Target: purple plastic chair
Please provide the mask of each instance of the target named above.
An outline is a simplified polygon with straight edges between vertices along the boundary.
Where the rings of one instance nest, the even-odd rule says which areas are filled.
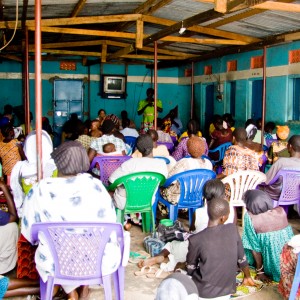
[[[291,170],[281,169],[283,170],[279,170],[273,179],[268,185],[272,185],[273,184],[281,177],[282,177],[282,188],[279,200],[277,201],[273,200],[274,206],[274,207],[281,206],[282,206],[287,214],[288,210],[288,206],[294,204],[300,205],[299,204],[300,200],[300,170]],[[298,214],[299,212],[299,206],[298,207]]]
[[[167,148],[170,154],[173,152],[174,148],[174,144],[170,142],[157,142],[157,145],[165,145]]]
[[[92,171],[94,167],[95,168],[97,162],[99,164],[100,172],[100,178],[102,182],[105,186],[109,186],[109,181],[108,181],[111,174],[124,162],[131,158],[131,156],[95,156],[90,166],[90,171]]]
[[[122,259],[124,252],[124,243],[123,228],[121,224],[117,223],[97,223],[65,222],[37,223],[32,226],[31,234],[33,241],[38,241],[39,232],[43,234],[49,246],[54,262],[54,276],[49,276],[46,284],[40,279],[40,294],[42,300],[51,300],[53,292],[54,285],[85,285],[102,284],[105,292],[105,299],[112,299],[111,282],[111,274],[102,276],[102,259],[105,259],[104,252],[106,245],[110,240],[111,234],[115,231],[120,248],[121,254],[121,259],[119,267],[113,274],[114,284],[116,299],[124,299],[124,269]]]
[[[187,208],[189,211],[189,221],[191,225],[193,212],[198,208],[202,207],[203,203],[202,192],[205,182],[216,177],[215,172],[205,169],[196,169],[179,173],[174,175],[167,179],[162,188],[167,188],[175,182],[178,181],[180,185],[180,197],[176,206],[164,199],[159,191],[157,193],[156,201],[153,206],[154,215],[156,218],[156,211],[158,202],[160,202],[167,206],[169,211],[169,218],[173,221],[177,220],[178,213],[178,209]]]

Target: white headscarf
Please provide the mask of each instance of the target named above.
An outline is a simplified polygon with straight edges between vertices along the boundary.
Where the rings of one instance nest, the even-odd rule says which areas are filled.
[[[21,181],[23,178],[27,185],[33,185],[37,180],[37,165],[36,142],[36,131],[31,131],[28,135],[25,140],[23,149],[27,159],[26,161],[19,161],[14,167],[11,174],[10,184],[13,194],[15,203],[18,213],[19,217],[23,216],[21,210],[25,196],[22,187]],[[42,158],[43,174],[43,178],[51,177],[56,167],[51,155],[53,151],[53,146],[51,138],[46,131],[42,130]]]

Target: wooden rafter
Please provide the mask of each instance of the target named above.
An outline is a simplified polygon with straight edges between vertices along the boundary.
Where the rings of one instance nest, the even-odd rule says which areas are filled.
[[[41,27],[41,31],[43,32],[62,33],[66,34],[85,35],[95,36],[112,37],[117,37],[121,38],[134,39],[136,38],[136,34],[132,33],[117,32],[105,31],[96,30],[80,29],[69,28],[53,27]],[[217,44],[240,45],[244,45],[248,43],[239,41],[223,39],[203,38],[183,37],[171,36],[161,37],[160,41],[175,42],[183,43],[206,44]],[[32,31],[35,29],[30,26],[28,29]]]
[[[135,14],[151,14],[157,10],[157,9],[162,7],[162,5],[158,5],[159,4],[163,2],[165,3],[163,5],[165,5],[172,0],[165,0],[159,1],[159,3],[157,5],[157,0],[147,0],[136,8],[137,9],[134,9],[132,13]],[[135,24],[132,22],[126,22],[115,27],[114,30],[118,31],[122,31],[126,30],[131,26]]]
[[[127,14],[123,15],[113,15],[99,16],[85,17],[67,18],[41,19],[41,26],[68,26],[73,25],[92,24],[111,23],[120,22],[135,21],[142,16],[139,14]],[[15,21],[2,21],[0,24],[0,28],[13,29],[15,25]],[[26,20],[26,26],[31,27],[35,27],[35,20]],[[18,28],[22,27],[21,26],[21,22],[18,22]]]
[[[210,28],[198,25],[194,25],[194,26],[187,27],[188,30],[197,33],[208,35],[236,40],[243,41],[248,43],[257,42],[261,40],[259,39],[248,36],[229,32],[212,28]],[[142,20],[145,22],[152,23],[166,26],[170,26],[176,24],[176,22],[171,20],[156,17],[143,15]]]
[[[206,27],[212,28],[216,28],[224,25],[250,17],[261,13],[265,11],[266,11],[266,9],[262,9],[254,8],[253,9],[240,13],[241,14],[236,14],[230,17],[225,18],[219,21],[210,24]],[[281,0],[282,3],[290,3],[294,1],[295,0]]]
[[[259,4],[254,5],[253,8],[267,10],[283,11],[290,12],[294,12],[299,13],[300,11],[300,4],[286,3],[270,1],[266,1],[266,2]]]
[[[86,0],[79,0],[73,10],[71,14],[72,19],[73,17],[77,17],[80,12],[83,8],[86,2]]]
[[[217,17],[221,17],[223,14],[217,12],[212,9],[213,10],[206,11],[186,19],[181,22],[177,22],[177,23],[166,28],[144,39],[143,44],[143,45],[147,45],[152,43],[165,37],[176,32],[178,32],[182,25],[186,27],[188,27],[217,18]]]

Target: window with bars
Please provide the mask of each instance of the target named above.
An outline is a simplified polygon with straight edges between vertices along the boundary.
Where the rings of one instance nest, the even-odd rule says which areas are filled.
[[[233,71],[237,71],[237,60],[230,60],[232,61],[228,61],[227,64],[227,72]]]
[[[212,73],[212,65],[208,65],[204,67],[204,75],[211,75]]]
[[[296,49],[298,50],[293,50],[289,51],[289,63],[291,64],[295,63],[299,63],[300,61],[300,49]]]
[[[263,66],[263,56],[254,56],[256,57],[252,57],[251,60],[251,69],[262,68]]]

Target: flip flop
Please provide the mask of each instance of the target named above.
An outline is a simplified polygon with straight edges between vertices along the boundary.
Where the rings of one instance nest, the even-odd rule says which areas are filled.
[[[154,274],[153,275],[158,271],[158,269],[152,266],[144,266],[146,267],[142,267],[140,271],[135,271],[134,274],[136,276],[150,275]]]
[[[161,270],[163,269],[158,269],[154,274],[152,273],[149,274],[149,273],[145,276],[148,278],[154,278],[163,279],[170,275],[171,273],[172,275],[172,272],[168,272]]]
[[[131,263],[137,264],[138,263],[142,260],[144,260],[150,257],[150,256],[151,255],[146,252],[141,250],[141,251],[136,252],[132,252],[131,250],[130,255],[128,262],[129,261]]]

